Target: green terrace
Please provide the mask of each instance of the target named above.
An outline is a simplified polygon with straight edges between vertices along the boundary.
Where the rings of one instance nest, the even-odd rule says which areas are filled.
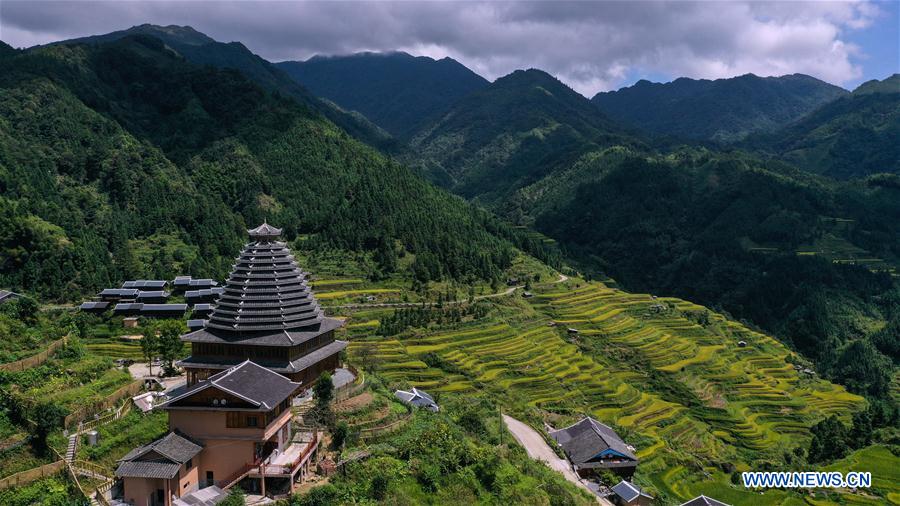
[[[350,358],[377,370],[378,374],[393,384],[417,386],[435,394],[488,392],[510,411],[560,427],[587,413],[622,430],[642,458],[637,477],[672,499],[685,500],[702,493],[720,497],[719,488],[728,488],[745,501],[752,497],[748,491],[731,489],[730,475],[717,470],[720,465],[733,462],[740,469],[749,469],[755,460],[779,458],[783,450],[808,442],[810,425],[832,413],[849,420],[850,413],[863,407],[863,399],[833,384],[800,372],[790,362],[794,354],[774,339],[697,305],[683,300],[622,292],[600,283],[571,282],[536,286],[533,298],[510,297],[496,300],[498,305],[486,318],[449,327],[438,326],[381,338],[366,330],[381,313],[353,313],[349,321]],[[765,496],[775,502],[787,493],[774,491]]]

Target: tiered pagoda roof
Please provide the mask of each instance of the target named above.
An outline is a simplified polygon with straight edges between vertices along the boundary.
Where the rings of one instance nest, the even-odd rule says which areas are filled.
[[[282,230],[264,224],[248,231],[252,241],[245,246],[233,265],[233,269],[228,279],[205,328],[185,335],[181,339],[190,342],[224,343],[267,346],[294,346],[341,326],[342,321],[325,317],[307,281],[307,275],[298,265],[286,243],[277,240]]]

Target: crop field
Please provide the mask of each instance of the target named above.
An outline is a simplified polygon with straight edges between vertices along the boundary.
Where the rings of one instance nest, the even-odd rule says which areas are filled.
[[[497,301],[498,308],[486,318],[449,329],[421,330],[383,338],[361,331],[352,333],[350,356],[378,363],[378,374],[393,383],[414,385],[436,393],[484,390],[495,393],[506,409],[561,426],[587,414],[619,427],[642,459],[637,478],[671,499],[688,499],[702,492],[738,502],[760,499],[759,495],[731,485],[730,476],[719,469],[728,463],[748,470],[753,461],[780,457],[783,451],[808,442],[808,427],[829,413],[848,419],[851,412],[863,406],[863,400],[838,386],[800,372],[787,360],[794,354],[774,339],[690,302],[623,292],[599,283],[571,282],[538,286],[527,303],[516,297]],[[765,493],[767,504],[799,497],[780,490]],[[370,321],[374,315],[354,315],[352,321]]]

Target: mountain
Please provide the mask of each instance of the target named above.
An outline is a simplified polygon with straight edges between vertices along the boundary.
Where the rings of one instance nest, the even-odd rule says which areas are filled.
[[[769,135],[760,135],[748,139],[747,146],[778,157],[807,170],[839,179],[862,177],[881,172],[900,174],[900,73],[880,81],[874,80],[862,84],[851,94],[828,103],[793,124]]]
[[[345,56],[316,56],[306,61],[288,61],[275,64],[317,96],[326,98],[347,110],[357,111],[396,137],[406,138],[422,123],[440,116],[456,101],[468,94],[487,87],[489,82],[458,62],[448,57],[438,60],[427,57],[415,57],[403,52],[379,53],[364,52]]]
[[[688,147],[672,153],[655,154],[618,147],[586,154],[570,167],[521,190],[509,200],[524,215],[533,217],[536,230],[554,239],[585,271],[612,277],[625,288],[685,298],[730,313],[734,318],[751,322],[785,340],[814,361],[825,374],[858,392],[886,399],[890,390],[891,361],[899,360],[897,338],[877,333],[885,324],[900,325],[900,292],[892,275],[900,261],[900,179],[895,176],[840,184],[781,164],[737,154],[726,154]],[[867,356],[881,371],[849,368],[846,361],[857,352],[847,347],[858,340],[871,341]]]
[[[0,59],[0,286],[48,298],[70,299],[127,278],[154,278],[184,271],[203,276],[224,277],[245,235],[244,229],[265,219],[284,225],[287,239],[305,238],[301,247],[315,251],[351,251],[369,259],[376,275],[410,271],[419,282],[442,277],[463,280],[496,279],[511,260],[516,233],[479,210],[425,182],[409,170],[356,141],[327,120],[288,97],[271,94],[236,71],[192,64],[157,38],[137,34],[108,43],[53,45],[10,54]]]
[[[358,114],[345,111],[329,102],[320,100],[271,63],[253,53],[240,42],[221,43],[189,26],[163,26],[144,24],[111,33],[61,41],[53,44],[102,44],[133,35],[148,35],[159,39],[194,64],[208,65],[221,69],[236,69],[262,87],[291,97],[321,114],[361,141],[388,152],[399,149],[397,143],[385,132]]]
[[[532,69],[516,71],[499,79],[484,89],[470,94],[458,102],[440,118],[420,129],[411,139],[411,148],[417,153],[419,166],[435,180],[468,198],[477,198],[486,203],[496,202],[519,187],[532,183],[547,175],[557,167],[573,162],[582,154],[600,146],[624,140],[620,129],[593,107],[588,100],[545,72]]]
[[[643,80],[621,90],[597,93],[591,101],[609,117],[653,134],[683,138],[727,142],[739,140],[754,132],[775,130],[786,125],[828,102],[849,94],[846,90],[806,75],[796,74],[777,77],[758,77],[751,73],[733,78],[712,80],[680,78],[668,83],[653,83]]]

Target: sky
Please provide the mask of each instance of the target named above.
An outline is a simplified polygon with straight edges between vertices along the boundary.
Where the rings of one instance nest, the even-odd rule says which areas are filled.
[[[738,0],[700,1],[454,1],[359,2],[355,1],[253,1],[229,2],[198,0],[177,2],[162,0],[82,1],[0,0],[0,39],[16,48],[124,29],[141,23],[188,25],[222,42],[239,41],[269,61],[303,60],[317,54],[335,55],[364,51],[400,51],[439,58],[450,56],[492,81],[517,69],[538,68],[549,72],[585,96],[630,85],[640,79],[663,82],[682,77],[714,79],[752,73],[763,76],[803,73],[849,89],[869,79],[881,79],[900,71],[900,0],[792,1],[767,2]]]

